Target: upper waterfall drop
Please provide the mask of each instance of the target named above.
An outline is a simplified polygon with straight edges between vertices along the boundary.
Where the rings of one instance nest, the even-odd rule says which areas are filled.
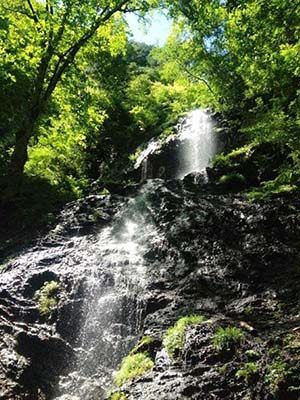
[[[177,173],[177,178],[181,179],[188,174],[192,172],[198,172],[209,166],[217,150],[217,145],[215,136],[213,133],[213,122],[208,112],[202,109],[196,109],[188,114],[184,120],[179,130],[179,138],[182,142],[182,146],[179,146],[178,168]]]
[[[182,118],[177,127],[177,133],[172,134],[166,138],[152,139],[136,160],[134,179],[140,179],[142,183],[147,179],[159,178],[166,179],[181,179],[188,174],[192,172],[200,172],[210,165],[218,150],[218,145],[217,136],[214,131],[214,122],[208,110],[200,109],[195,109]]]

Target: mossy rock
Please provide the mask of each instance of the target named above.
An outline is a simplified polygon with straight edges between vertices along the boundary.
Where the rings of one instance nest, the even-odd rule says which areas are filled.
[[[201,315],[192,315],[186,316],[181,318],[172,326],[166,331],[163,341],[163,344],[167,351],[170,358],[174,358],[178,357],[180,353],[184,346],[185,340],[185,331],[189,326],[199,324],[203,322],[205,318]]]
[[[133,355],[137,353],[146,353],[152,358],[154,358],[156,353],[159,349],[161,346],[161,341],[149,336],[145,336],[141,338],[141,339],[131,351],[129,355]]]
[[[238,173],[228,173],[230,174],[222,175],[219,179],[219,184],[225,188],[227,189],[234,190],[239,190],[246,187],[246,180],[244,176],[242,174]]]
[[[124,358],[121,364],[120,370],[117,373],[114,378],[115,385],[119,387],[126,383],[131,381],[135,378],[142,376],[154,366],[154,362],[147,353],[135,353]]]
[[[235,150],[227,154],[221,154],[217,156],[214,161],[214,165],[213,178],[218,181],[224,176],[233,177],[242,176],[245,178],[242,186],[249,187],[258,187],[262,182],[275,179],[282,165],[287,161],[290,150],[288,147],[280,144],[269,142],[264,142],[262,143],[251,143]],[[235,183],[232,182],[233,189],[237,184],[242,185],[240,179],[238,183],[234,177]],[[230,184],[226,187],[229,188]]]

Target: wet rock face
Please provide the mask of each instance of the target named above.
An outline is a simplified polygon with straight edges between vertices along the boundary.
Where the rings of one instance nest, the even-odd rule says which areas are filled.
[[[69,371],[72,367],[84,302],[86,276],[91,258],[83,249],[96,245],[95,233],[118,221],[118,215],[134,197],[135,206],[147,214],[146,220],[156,227],[158,233],[156,238],[147,236],[147,230],[140,232],[141,240],[146,241],[142,256],[147,266],[147,281],[142,300],[143,306],[141,336],[146,335],[155,338],[155,346],[150,352],[155,364],[152,371],[124,386],[122,390],[129,400],[181,399],[283,399],[296,400],[299,396],[300,339],[299,334],[300,266],[300,201],[296,198],[279,198],[259,204],[251,204],[238,194],[221,194],[211,190],[212,186],[199,176],[189,176],[183,181],[150,180],[132,199],[118,196],[93,196],[67,206],[62,215],[56,228],[36,245],[10,262],[0,275],[0,399],[51,399],[55,395],[59,376]],[[168,356],[162,343],[166,330],[181,317],[192,314],[202,314],[206,320],[201,324],[192,325],[186,330],[184,344],[173,360]],[[49,315],[40,315],[35,294],[48,282],[58,282],[60,287],[56,306]],[[227,349],[218,349],[212,344],[218,328],[237,327],[243,332],[243,341]],[[105,270],[99,269],[99,285],[113,286],[109,268],[117,267],[112,262]]]
[[[120,196],[91,196],[85,199],[70,204],[63,211],[54,230],[33,247],[3,265],[0,279],[0,399],[47,399],[53,398],[60,374],[69,369],[74,361],[74,352],[73,348],[79,335],[82,307],[85,295],[85,271],[88,267],[88,261],[85,253],[79,254],[75,251],[84,242],[87,248],[93,241],[93,234],[102,228],[108,225],[123,203]],[[59,286],[59,294],[57,298],[57,305],[46,315],[41,314],[36,293],[48,282],[56,282]]]

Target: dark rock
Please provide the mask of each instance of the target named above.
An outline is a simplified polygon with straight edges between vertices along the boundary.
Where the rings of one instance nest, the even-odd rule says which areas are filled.
[[[249,203],[239,194],[217,194],[202,175],[191,174],[182,181],[156,179],[146,183],[136,197],[106,196],[92,196],[68,205],[62,213],[57,227],[37,244],[17,257],[10,268],[0,274],[0,399],[51,399],[56,393],[59,376],[68,373],[73,365],[73,347],[79,346],[80,327],[84,318],[84,299],[90,289],[93,295],[107,295],[116,283],[115,270],[125,266],[125,276],[118,277],[126,291],[114,313],[116,318],[136,326],[136,331],[130,336],[122,323],[114,322],[114,334],[110,340],[118,342],[123,334],[128,341],[118,347],[118,356],[127,354],[135,339],[145,334],[155,339],[155,346],[141,349],[149,352],[155,363],[153,370],[123,387],[128,400],[187,399],[197,400],[296,399],[299,394],[299,367],[300,233],[299,199],[295,196],[274,199],[258,204]],[[131,261],[125,257],[117,261],[114,256],[119,249],[104,246],[99,232],[114,222],[114,238],[120,235],[124,215],[131,222],[141,222],[138,231],[130,240],[143,245],[140,256],[145,264],[145,288],[136,294]],[[173,360],[168,356],[162,344],[165,331],[181,317],[192,314],[201,314],[207,319],[204,323],[190,326],[185,333],[184,345]],[[56,308],[49,317],[40,318],[34,294],[45,282],[54,280],[60,283]],[[242,330],[245,339],[229,351],[218,351],[212,343],[217,328],[233,326]],[[120,360],[114,354],[106,354],[108,366],[113,369]],[[109,297],[108,311],[101,315],[110,320],[114,299]],[[97,355],[106,351],[104,337],[97,349]],[[99,330],[91,333],[90,342],[96,342]],[[89,289],[87,282],[91,279],[98,284]],[[90,376],[95,372],[91,359]]]

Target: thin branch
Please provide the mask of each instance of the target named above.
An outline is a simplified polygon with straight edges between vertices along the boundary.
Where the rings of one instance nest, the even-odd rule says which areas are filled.
[[[32,13],[33,18],[36,23],[40,22],[39,21],[39,19],[35,10],[34,9],[33,4],[32,6],[31,0],[27,0],[27,3]]]
[[[213,90],[210,85],[206,79],[197,75],[196,75],[189,70],[186,66],[179,61],[177,61],[180,67],[181,68],[182,68],[185,73],[186,73],[191,77],[195,79],[204,83],[207,87],[213,96],[216,97],[216,96]]]
[[[6,11],[19,14],[23,15],[35,21],[36,23],[36,21],[33,15],[29,13],[24,10],[16,9],[4,6],[3,5],[3,9]]]

